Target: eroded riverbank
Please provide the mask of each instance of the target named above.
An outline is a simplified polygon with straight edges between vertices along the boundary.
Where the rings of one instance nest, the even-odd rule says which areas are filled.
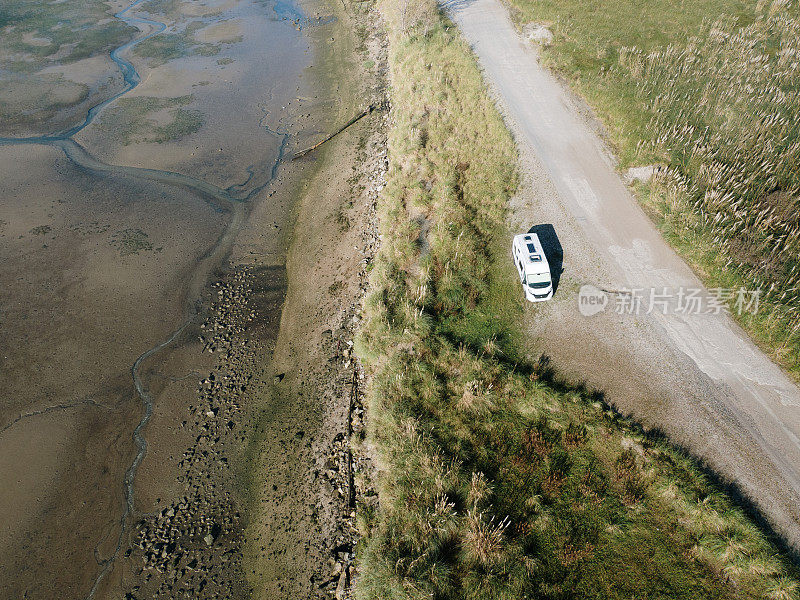
[[[352,348],[354,335],[360,323],[361,305],[373,259],[379,244],[375,210],[376,200],[385,183],[388,116],[386,110],[386,38],[375,7],[349,4],[346,12],[337,12],[346,35],[339,36],[320,67],[335,84],[337,123],[345,123],[368,106],[382,107],[302,160],[318,160],[320,171],[303,183],[294,234],[287,258],[288,288],[272,362],[255,393],[260,410],[251,441],[250,478],[254,491],[254,515],[248,530],[247,572],[253,583],[254,598],[268,600],[279,598],[349,598],[355,576],[355,546],[359,536],[355,508],[376,503],[377,497],[371,487],[372,469],[368,449],[364,447],[363,378]]]

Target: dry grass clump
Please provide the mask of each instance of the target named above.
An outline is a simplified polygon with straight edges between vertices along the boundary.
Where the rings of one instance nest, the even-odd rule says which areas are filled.
[[[710,598],[751,600],[789,589],[797,574],[762,533],[681,455],[661,442],[647,438],[613,412],[575,391],[556,389],[547,383],[546,365],[532,365],[520,355],[518,289],[507,253],[510,236],[505,226],[508,201],[517,183],[515,145],[487,94],[472,55],[452,25],[427,4],[435,20],[409,26],[387,0],[393,125],[389,140],[389,179],[378,204],[383,243],[372,273],[364,325],[355,346],[369,374],[368,405],[369,438],[378,451],[380,507],[361,509],[365,537],[359,549],[360,573],[355,592],[359,599],[549,599]],[[426,222],[427,244],[416,241],[423,230]]]

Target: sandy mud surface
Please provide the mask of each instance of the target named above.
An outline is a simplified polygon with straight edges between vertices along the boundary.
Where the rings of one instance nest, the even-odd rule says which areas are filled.
[[[165,31],[125,53],[142,79],[138,86],[103,109],[74,139],[82,168],[56,147],[39,144],[0,146],[0,331],[4,343],[0,357],[0,549],[0,596],[35,598],[244,598],[254,590],[265,597],[285,597],[309,586],[333,595],[352,558],[353,527],[338,520],[349,513],[354,461],[344,448],[354,402],[353,365],[346,354],[369,247],[361,236],[370,210],[366,183],[359,184],[363,207],[349,200],[366,167],[356,174],[352,165],[363,156],[380,116],[308,158],[292,163],[285,157],[307,146],[360,109],[364,96],[338,89],[341,82],[320,74],[352,72],[348,83],[356,80],[369,49],[357,46],[324,4],[297,6],[244,0],[221,2],[147,2],[129,14],[165,24]],[[93,97],[117,92],[123,83],[102,53],[86,59],[104,83],[90,86],[94,73],[50,58],[44,69],[69,71],[71,80],[92,87],[84,103],[45,112],[3,135],[46,134],[77,123]],[[293,225],[307,222],[331,252],[322,263],[299,251]],[[138,36],[153,33],[155,25],[144,23]],[[378,170],[382,159],[374,153],[369,169]]]
[[[98,177],[75,168],[58,150],[39,146],[3,148],[3,232],[0,241],[0,277],[5,283],[0,294],[4,343],[1,367],[3,396],[0,452],[5,459],[0,476],[5,483],[0,509],[5,524],[0,549],[8,592],[28,592],[29,597],[48,597],[53,589],[62,589],[70,597],[81,597],[91,586],[93,555],[108,556],[116,544],[123,501],[122,476],[136,453],[131,431],[140,418],[141,402],[131,382],[131,366],[144,351],[160,343],[184,318],[184,290],[207,249],[214,245],[225,225],[224,215],[180,190],[123,178]],[[51,579],[29,567],[32,559],[56,576]],[[24,431],[41,436],[36,444]],[[88,565],[85,570],[73,568],[76,562]]]
[[[288,289],[273,357],[253,394],[261,408],[252,434],[250,470],[254,504],[248,529],[249,540],[245,560],[255,598],[349,598],[354,576],[354,550],[358,534],[355,516],[356,502],[366,504],[378,500],[371,487],[372,469],[364,443],[364,425],[360,389],[363,379],[351,350],[371,262],[378,246],[375,201],[385,182],[387,112],[379,109],[298,163],[318,162],[320,170],[302,186],[294,237],[287,258]],[[353,12],[337,13],[343,28],[357,35],[337,38],[335,50],[319,66],[339,83],[330,89],[330,100],[338,99],[334,123],[345,123],[367,105],[383,106],[385,100],[386,46],[376,11]],[[239,236],[242,249],[262,234],[250,226]],[[353,57],[339,63],[340,56]]]

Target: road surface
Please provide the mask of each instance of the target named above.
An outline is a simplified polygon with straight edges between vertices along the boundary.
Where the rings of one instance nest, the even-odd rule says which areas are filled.
[[[564,272],[555,301],[541,307],[527,307],[531,332],[558,369],[603,391],[608,399],[649,426],[656,426],[711,464],[715,470],[738,487],[785,539],[798,548],[800,541],[800,390],[788,376],[760,351],[727,314],[715,311],[699,279],[663,240],[615,170],[614,162],[592,122],[569,92],[537,62],[536,50],[515,31],[504,6],[497,0],[447,1],[446,8],[479,58],[485,76],[521,149],[526,187],[513,204],[514,218],[519,227],[551,223],[564,250]],[[640,290],[632,294],[607,293],[605,310],[589,318],[578,311],[579,288],[587,283],[606,290]],[[705,302],[699,307],[684,300],[696,289]],[[629,299],[639,297],[639,307]]]

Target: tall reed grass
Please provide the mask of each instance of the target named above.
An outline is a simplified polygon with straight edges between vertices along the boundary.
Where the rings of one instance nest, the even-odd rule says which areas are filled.
[[[778,0],[768,5],[761,1],[754,23],[742,28],[731,18],[704,23],[701,33],[685,43],[646,53],[632,47],[619,50],[619,70],[636,82],[637,94],[651,115],[649,127],[653,138],[640,141],[641,155],[658,157],[668,166],[660,182],[668,188],[680,192],[702,227],[710,231],[710,241],[727,257],[723,267],[739,274],[751,288],[763,289],[763,299],[779,309],[795,337],[790,342],[800,344],[800,144],[800,21],[788,11],[788,1]]]
[[[679,4],[671,2],[616,0],[507,0],[518,23],[541,22],[553,28],[554,44],[541,52],[546,63],[567,77],[603,120],[622,167],[657,162],[667,169],[652,185],[639,187],[640,198],[670,242],[712,288],[763,290],[758,314],[733,314],[764,350],[800,380],[800,267],[798,263],[798,171],[798,29],[800,11],[797,0],[681,0]]]

